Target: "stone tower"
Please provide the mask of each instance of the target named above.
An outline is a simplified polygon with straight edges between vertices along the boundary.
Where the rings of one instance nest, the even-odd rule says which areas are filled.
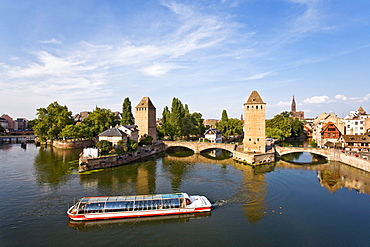
[[[244,105],[244,138],[243,143],[245,152],[261,153],[265,153],[266,146],[265,143],[265,120],[266,110],[265,108],[266,104],[261,97],[257,91],[253,91],[250,95],[247,101]]]
[[[144,138],[148,136],[150,136],[153,138],[153,142],[156,141],[157,132],[156,131],[156,109],[151,101],[149,97],[143,97],[141,101],[139,103],[135,108],[135,123],[138,127],[139,131],[139,141]]]

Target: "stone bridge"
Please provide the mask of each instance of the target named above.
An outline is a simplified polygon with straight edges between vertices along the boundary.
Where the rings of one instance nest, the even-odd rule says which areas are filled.
[[[235,144],[218,143],[200,142],[196,141],[192,142],[182,141],[163,141],[166,147],[166,149],[172,147],[184,147],[190,149],[195,153],[199,153],[205,150],[210,149],[223,149],[228,151],[232,153],[236,150],[237,145]]]
[[[335,154],[334,150],[330,149],[315,148],[301,147],[286,147],[276,146],[276,152],[281,156],[287,154],[301,152],[306,152],[315,154],[320,155],[328,159],[329,160],[331,160]]]

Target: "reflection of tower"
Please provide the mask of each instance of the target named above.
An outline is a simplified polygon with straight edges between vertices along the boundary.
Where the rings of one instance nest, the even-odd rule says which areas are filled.
[[[244,105],[244,138],[243,142],[244,146],[244,151],[246,152],[265,153],[265,114],[266,110],[265,107],[266,103],[264,103],[261,97],[257,91],[253,91],[250,95],[247,101]]]
[[[149,97],[143,97],[142,99],[136,107],[135,119],[135,123],[138,127],[139,131],[139,140],[143,139],[148,136],[151,136],[153,139],[153,141],[156,141],[156,109],[151,101]]]
[[[246,217],[250,223],[256,223],[262,219],[265,215],[267,208],[266,197],[268,189],[267,190],[268,185],[265,180],[265,176],[264,172],[257,174],[255,172],[255,168],[250,166],[246,166],[241,164],[237,164],[236,167],[238,169],[243,170],[243,181],[242,188],[239,188],[243,195],[240,195],[246,199],[243,206],[243,210]]]

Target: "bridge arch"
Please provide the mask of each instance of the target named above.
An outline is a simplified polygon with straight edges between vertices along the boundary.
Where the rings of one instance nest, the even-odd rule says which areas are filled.
[[[314,148],[310,148],[292,147],[281,147],[277,146],[276,148],[276,152],[280,155],[278,156],[282,156],[286,154],[301,152],[306,152],[319,155],[325,157],[325,158],[330,159],[331,154],[330,153],[327,149]]]

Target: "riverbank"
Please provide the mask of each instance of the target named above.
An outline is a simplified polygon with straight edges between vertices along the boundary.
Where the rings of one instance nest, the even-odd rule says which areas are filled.
[[[138,147],[138,149],[132,152],[127,152],[123,154],[119,154],[109,155],[97,157],[88,157],[80,156],[79,161],[79,167],[78,171],[83,172],[91,170],[108,168],[113,167],[120,166],[131,162],[140,160],[148,157],[153,156],[165,151],[166,149],[164,144],[159,142],[152,145]]]

